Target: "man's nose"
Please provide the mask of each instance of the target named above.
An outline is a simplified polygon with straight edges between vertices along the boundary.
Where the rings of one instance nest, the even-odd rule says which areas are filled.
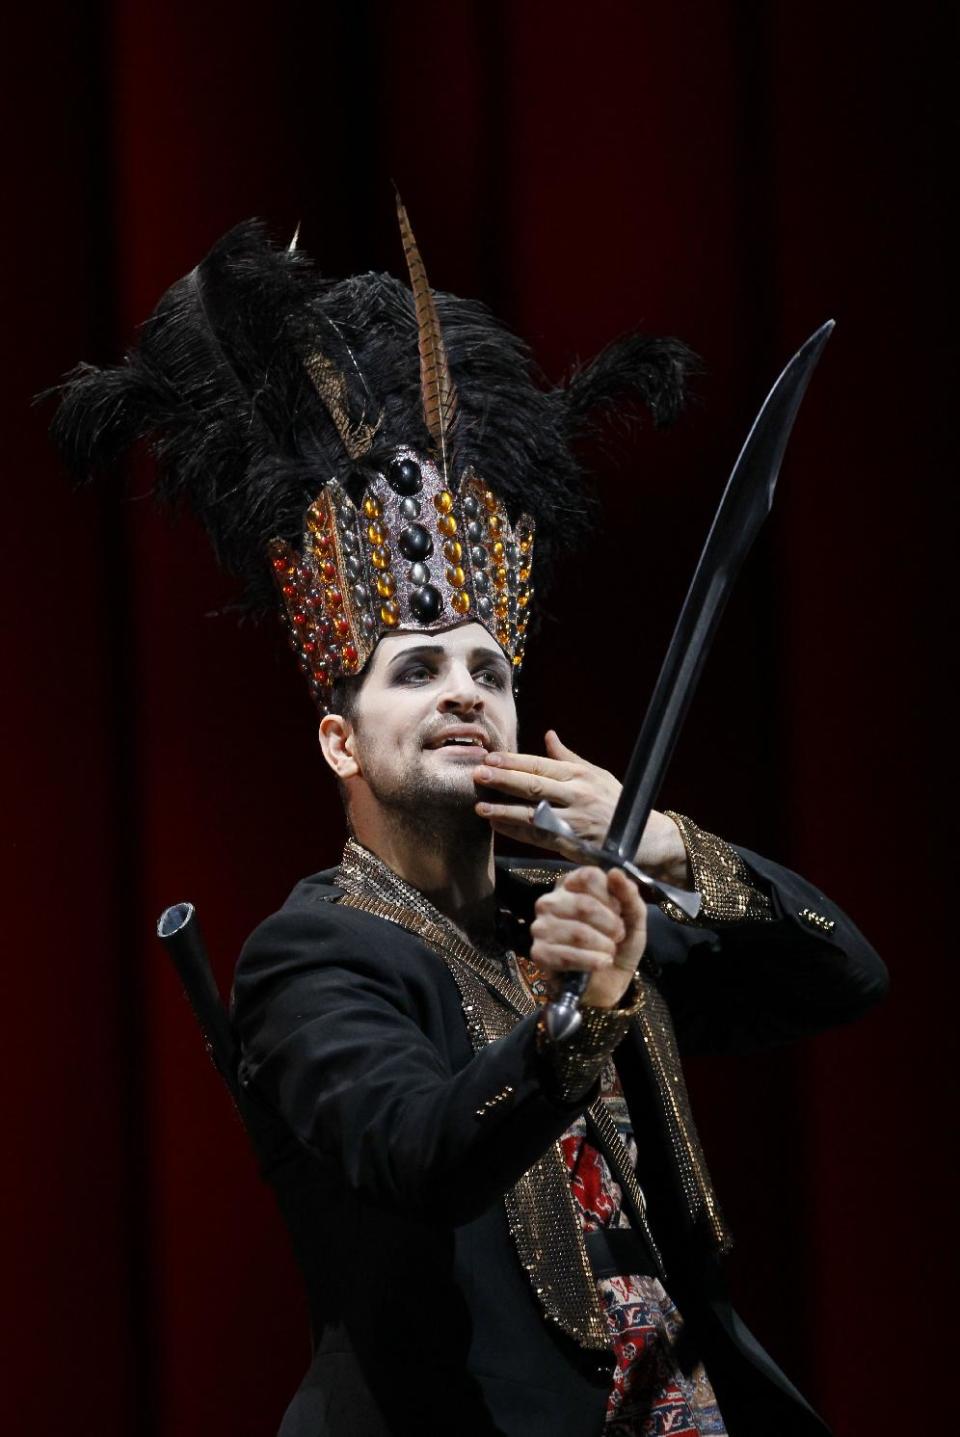
[[[478,685],[466,665],[451,665],[438,705],[443,711],[470,709],[482,709],[484,701],[484,690]]]

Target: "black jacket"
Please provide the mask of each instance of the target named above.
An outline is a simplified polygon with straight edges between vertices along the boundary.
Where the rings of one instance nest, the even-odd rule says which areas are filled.
[[[282,1423],[282,1437],[377,1437],[389,1433],[502,1433],[514,1437],[590,1437],[601,1432],[613,1357],[583,1350],[545,1321],[509,1237],[502,1195],[582,1110],[553,1101],[542,1082],[530,1018],[477,1054],[472,1051],[456,986],[442,959],[420,939],[388,921],[338,905],[332,870],[306,879],[246,943],[236,969],[232,1015],[243,1047],[241,1109],[287,1223],[310,1300],[315,1358]],[[886,968],[848,919],[809,883],[742,849],[741,856],[772,895],[777,921],[709,929],[676,925],[651,908],[649,950],[662,967],[660,986],[671,1007],[681,1053],[743,1052],[777,1044],[858,1017],[887,991]],[[827,1430],[731,1310],[716,1262],[694,1253],[686,1240],[662,1136],[651,1120],[650,1091],[630,1037],[615,1054],[641,1153],[638,1171],[669,1273],[668,1286],[712,1379],[731,1437],[785,1437]],[[510,876],[511,861],[498,860],[498,886],[514,913],[531,907],[537,893]],[[488,1099],[510,1087],[511,1098],[484,1109]]]

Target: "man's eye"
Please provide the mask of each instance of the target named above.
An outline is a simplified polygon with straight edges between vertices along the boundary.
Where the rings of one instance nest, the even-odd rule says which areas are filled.
[[[504,688],[505,680],[503,674],[499,669],[493,668],[488,668],[480,671],[477,677],[482,679],[490,686],[500,689]]]
[[[431,671],[424,665],[419,664],[409,666],[401,671],[398,677],[399,681],[403,683],[410,681],[419,681],[424,679],[428,679],[432,676]]]

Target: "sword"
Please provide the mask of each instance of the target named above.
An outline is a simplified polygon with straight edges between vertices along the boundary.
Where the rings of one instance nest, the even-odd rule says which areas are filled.
[[[806,388],[835,323],[831,319],[815,331],[784,368],[760,409],[730,475],[688,590],[627,769],[618,803],[604,841],[599,846],[580,843],[568,822],[546,801],[539,802],[533,814],[534,827],[574,842],[580,858],[608,870],[617,866],[629,875],[649,902],[669,899],[692,918],[699,912],[700,896],[659,883],[632,862],[667,768],[729,593],[759,530],[770,511],[785,450]],[[561,1040],[570,1036],[580,1024],[579,1001],[590,978],[586,972],[565,976],[560,997],[547,1005],[545,1016],[550,1037]]]

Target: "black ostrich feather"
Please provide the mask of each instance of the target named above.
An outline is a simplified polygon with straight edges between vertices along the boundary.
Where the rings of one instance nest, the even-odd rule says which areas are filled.
[[[630,333],[610,343],[590,362],[574,371],[563,390],[563,405],[568,434],[573,438],[594,424],[600,414],[628,400],[640,401],[648,410],[656,426],[663,427],[675,421],[683,406],[687,377],[699,371],[699,361],[692,351],[678,339],[653,337],[642,333]]]
[[[244,581],[244,607],[261,612],[275,607],[275,590],[267,562],[267,541],[277,536],[299,546],[306,509],[329,478],[336,477],[355,494],[401,443],[428,453],[431,443],[423,411],[417,318],[411,289],[389,275],[369,273],[337,281],[321,276],[302,252],[273,245],[259,221],[249,221],[228,232],[194,271],[168,289],[120,365],[102,368],[82,364],[65,379],[51,433],[72,469],[81,479],[116,466],[130,446],[145,440],[157,461],[156,497],[164,503],[192,508],[206,528],[220,564]],[[541,593],[555,553],[576,543],[589,523],[592,503],[572,445],[594,416],[630,394],[645,403],[657,423],[669,422],[679,409],[691,355],[679,342],[632,335],[612,345],[557,390],[540,386],[523,342],[505,330],[482,304],[432,292],[457,400],[457,421],[450,429],[450,470],[453,483],[470,467],[500,495],[513,519],[526,511],[537,523],[536,582]],[[371,447],[361,458],[351,458],[336,424],[307,372],[306,360],[319,353],[341,373],[349,425],[376,424]]]

